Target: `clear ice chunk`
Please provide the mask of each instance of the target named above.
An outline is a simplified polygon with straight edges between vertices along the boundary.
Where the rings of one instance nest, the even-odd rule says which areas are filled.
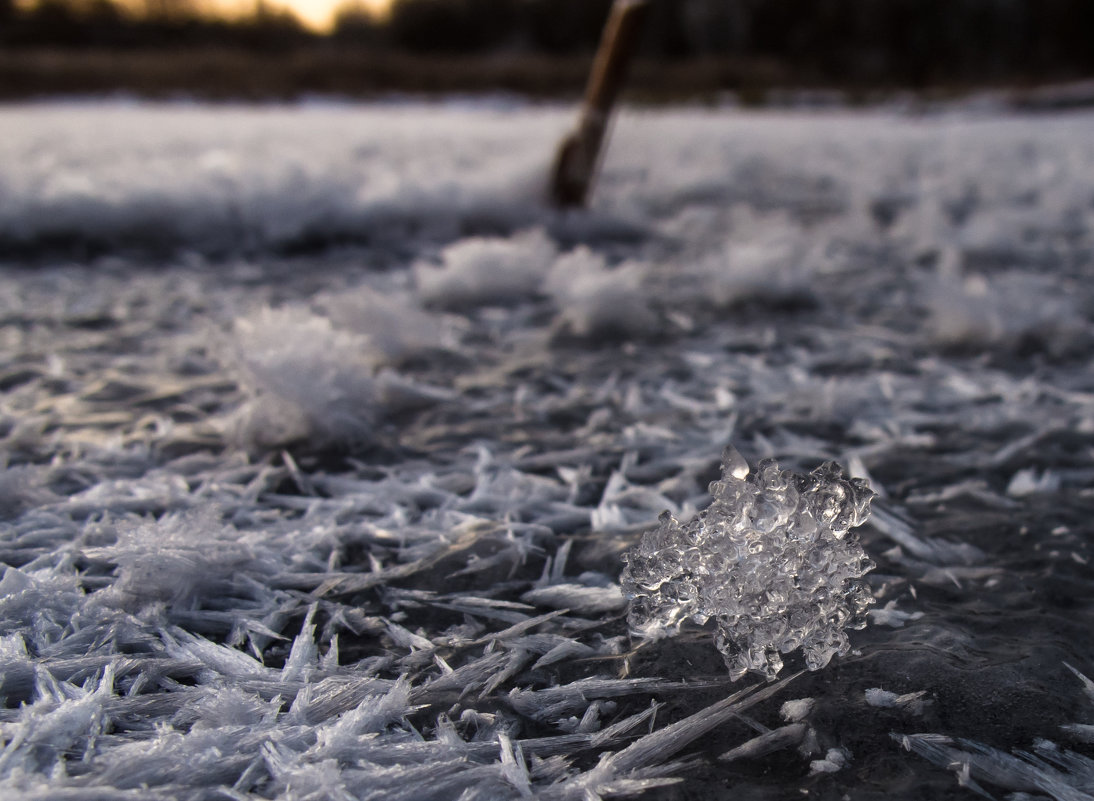
[[[851,530],[867,520],[871,500],[877,496],[863,479],[850,478],[837,464],[829,461],[806,475],[780,469],[774,460],[764,460],[752,474],[736,450],[729,448],[723,458],[722,478],[709,485],[714,502],[694,519],[682,524],[666,512],[661,515],[659,527],[644,534],[640,543],[624,555],[625,566],[620,583],[630,603],[629,622],[634,631],[646,637],[674,636],[688,620],[704,625],[713,621],[714,641],[736,679],[753,670],[773,679],[783,666],[781,655],[801,648],[809,670],[818,670],[850,648],[845,628],[864,628],[867,609],[875,600],[861,577],[874,567]]]

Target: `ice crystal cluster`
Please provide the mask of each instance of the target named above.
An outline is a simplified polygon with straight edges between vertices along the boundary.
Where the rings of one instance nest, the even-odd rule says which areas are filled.
[[[780,655],[802,648],[808,669],[819,670],[834,656],[850,650],[845,628],[863,628],[867,607],[875,600],[860,578],[874,566],[850,530],[866,521],[874,494],[865,480],[850,478],[832,461],[805,475],[782,469],[772,460],[764,460],[751,475],[743,459],[730,448],[723,459],[722,478],[709,486],[714,502],[692,521],[681,524],[667,512],[662,514],[659,527],[646,533],[638,546],[626,554],[621,586],[631,601],[630,622],[634,629],[648,636],[672,635],[689,619],[701,625],[714,621],[714,640],[732,674],[738,677],[751,670],[773,678],[784,665]]]

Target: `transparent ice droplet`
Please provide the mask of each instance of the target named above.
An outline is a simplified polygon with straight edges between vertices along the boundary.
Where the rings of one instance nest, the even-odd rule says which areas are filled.
[[[749,464],[731,443],[724,450],[722,456],[722,471],[723,477],[731,477],[739,480],[743,480],[747,478],[750,472]]]

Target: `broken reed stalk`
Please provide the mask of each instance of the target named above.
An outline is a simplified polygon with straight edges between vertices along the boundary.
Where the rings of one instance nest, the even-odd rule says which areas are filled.
[[[624,82],[628,65],[636,48],[643,20],[649,4],[647,0],[615,0],[593,63],[578,126],[561,142],[554,164],[550,189],[551,199],[555,205],[564,208],[584,205],[591,187],[613,107]]]

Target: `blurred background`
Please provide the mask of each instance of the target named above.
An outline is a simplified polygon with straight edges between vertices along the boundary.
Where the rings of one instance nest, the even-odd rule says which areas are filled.
[[[144,97],[191,97],[213,99],[291,99],[316,95],[366,97],[390,93],[444,93],[511,92],[534,97],[573,97],[580,93],[611,0],[283,0],[0,0],[0,93],[7,99],[55,95],[129,93]],[[738,99],[747,105],[772,102],[788,90],[835,91],[842,102],[876,99],[899,91],[942,97],[990,88],[1021,92],[1032,87],[1079,82],[1094,75],[1094,3],[1086,0],[670,0],[654,0],[630,89],[632,99],[654,101]],[[1071,91],[1052,102],[1084,105],[1094,93]]]

